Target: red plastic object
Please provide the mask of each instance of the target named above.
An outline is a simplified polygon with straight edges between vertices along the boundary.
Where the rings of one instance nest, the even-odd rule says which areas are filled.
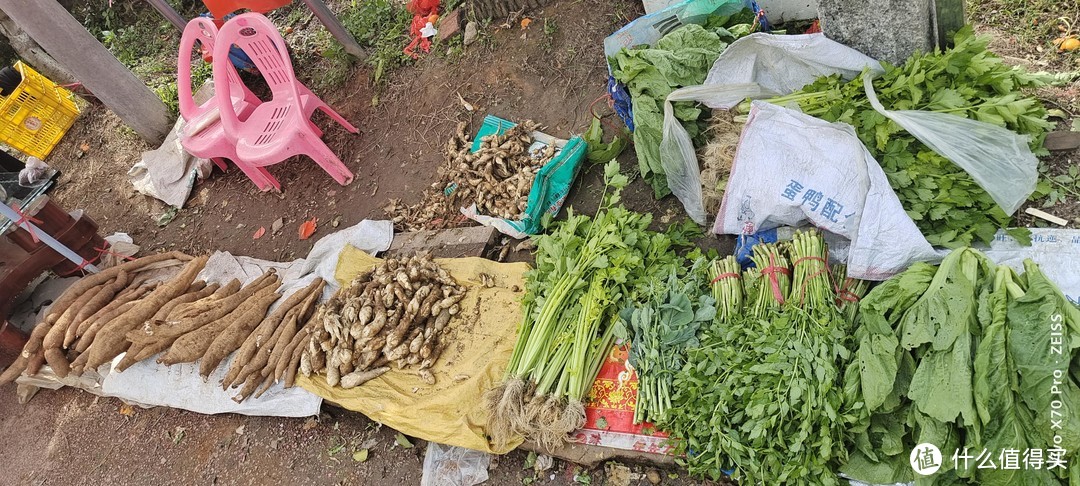
[[[418,16],[427,16],[433,13],[437,13],[439,8],[440,0],[411,0],[407,5],[408,11]]]
[[[265,13],[290,4],[293,0],[203,0],[204,4],[213,16],[219,19],[223,18],[227,15],[242,9],[246,9],[254,12]]]
[[[98,233],[98,226],[93,220],[79,211],[69,214],[50,200],[33,216],[41,221],[39,228],[92,263],[98,261],[107,244]],[[59,254],[40,241],[35,241],[30,233],[20,228],[15,228],[7,238],[28,253],[39,262],[48,263],[41,269],[52,268],[57,275],[68,276],[79,274],[82,269]]]

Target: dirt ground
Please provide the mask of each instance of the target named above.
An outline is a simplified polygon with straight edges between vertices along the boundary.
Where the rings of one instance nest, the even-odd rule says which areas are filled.
[[[0,457],[6,458],[2,484],[38,486],[48,484],[83,485],[114,484],[258,485],[271,484],[340,485],[419,484],[427,443],[409,437],[408,449],[398,442],[396,432],[373,422],[362,415],[327,406],[318,418],[249,417],[235,414],[204,415],[162,407],[150,409],[128,408],[119,399],[98,397],[75,389],[43,390],[26,406],[17,404],[13,386],[0,387],[0,438]],[[487,484],[500,485],[536,484],[574,484],[574,476],[589,477],[593,484],[648,484],[644,476],[649,467],[610,462],[588,471],[556,459],[550,469],[539,473],[524,466],[528,454],[518,451],[493,458]],[[673,470],[655,470],[666,485],[701,484]],[[369,450],[367,459],[358,463],[353,454],[362,449]],[[617,475],[630,481],[614,483],[609,477]]]

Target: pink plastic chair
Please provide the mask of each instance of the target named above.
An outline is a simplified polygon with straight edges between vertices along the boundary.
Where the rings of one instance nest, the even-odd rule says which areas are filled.
[[[181,116],[186,122],[181,135],[181,143],[187,152],[197,157],[211,159],[223,172],[227,167],[223,158],[231,159],[261,190],[273,188],[272,177],[263,167],[252,167],[238,162],[235,149],[235,139],[227,134],[220,120],[219,105],[213,98],[201,104],[194,102],[191,74],[192,51],[197,40],[203,48],[212,52],[219,31],[211,19],[200,17],[189,21],[182,35],[178,60],[178,103]],[[231,109],[239,119],[246,120],[261,100],[244,85],[235,69],[226,57],[225,84],[230,85],[229,94]]]
[[[226,101],[231,99],[233,87],[227,82],[222,82],[216,97],[225,131],[236,138],[236,155],[240,162],[255,167],[263,167],[275,164],[297,155],[308,155],[341,185],[347,185],[353,180],[353,174],[321,139],[321,132],[311,121],[311,116],[316,109],[321,110],[352,133],[358,133],[357,129],[296,80],[285,42],[273,24],[263,15],[256,13],[245,13],[232,18],[221,28],[214,52],[214,73],[215,85],[227,79],[229,68],[227,60],[230,46],[235,44],[250,57],[272,90],[272,99],[257,106],[246,120],[242,120]]]

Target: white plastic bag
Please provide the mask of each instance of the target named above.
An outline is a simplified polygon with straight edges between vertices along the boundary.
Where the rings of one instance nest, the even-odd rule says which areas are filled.
[[[670,189],[683,204],[689,216],[700,224],[705,224],[707,217],[702,201],[700,171],[693,145],[687,132],[674,116],[672,103],[678,101],[699,101],[711,108],[728,109],[747,98],[764,98],[784,95],[797,90],[821,76],[839,73],[847,79],[852,79],[868,67],[874,72],[883,72],[878,62],[848,47],[830,40],[821,34],[791,35],[780,36],[762,33],[755,33],[734,42],[716,60],[703,85],[681,88],[670,93],[665,102],[665,116],[660,154]]]
[[[905,212],[881,168],[862,144],[851,125],[827,122],[800,112],[760,101],[754,101],[732,167],[727,189],[713,229],[717,233],[748,235],[782,226],[799,226],[807,223],[850,240],[847,256],[848,276],[868,280],[883,280],[904,270],[914,261],[931,261],[940,258]]]
[[[33,156],[29,156],[24,167],[19,173],[18,179],[21,186],[28,187],[32,187],[47,179],[49,166],[39,159]]]
[[[676,90],[669,95],[665,104],[665,120],[660,151],[661,161],[668,178],[669,187],[683,204],[689,216],[701,225],[706,221],[700,186],[700,172],[692,143],[688,135],[671,111],[673,101],[697,100],[712,108],[729,109],[746,98],[761,98],[788,94],[825,75],[839,74],[845,79],[852,79],[866,69],[870,69],[863,81],[867,95],[875,110],[894,121],[919,140],[969,173],[1008,215],[1013,214],[1034,190],[1037,176],[1037,160],[1028,147],[1028,138],[1001,127],[951,114],[910,110],[889,112],[879,103],[869,80],[884,72],[878,62],[852,49],[817,34],[782,36],[758,33],[733,42],[717,59],[703,85]]]
[[[424,461],[421,482],[421,486],[471,486],[482,483],[488,479],[488,467],[490,463],[491,455],[485,452],[431,442],[429,441]]]
[[[1000,229],[988,248],[983,250],[990,260],[1000,265],[1006,265],[1020,272],[1024,272],[1023,261],[1029,258],[1039,265],[1043,273],[1058,286],[1068,300],[1080,306],[1080,230],[1056,228],[1031,228],[1031,245],[1023,245]]]
[[[1029,148],[1030,137],[1020,135],[1005,128],[951,114],[912,110],[888,111],[881,105],[874,91],[870,76],[863,76],[863,82],[867,97],[875,111],[892,120],[930,148],[966,171],[993,199],[1010,216],[1026,201],[1036,187],[1038,161]]]

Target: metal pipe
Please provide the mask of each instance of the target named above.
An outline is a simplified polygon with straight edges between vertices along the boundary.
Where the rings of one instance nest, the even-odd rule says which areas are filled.
[[[342,44],[346,53],[355,57],[359,60],[363,61],[367,59],[368,54],[357,42],[334,15],[322,0],[302,0],[316,17],[328,30],[338,42]]]
[[[4,204],[0,204],[0,215],[4,216],[43,242],[52,249],[75,264],[92,273],[98,273],[99,269],[72,250],[39,228],[31,222],[23,220],[22,216],[15,209]]]
[[[164,0],[147,0],[156,10],[178,29],[182,31],[185,29],[187,22],[175,9]]]

